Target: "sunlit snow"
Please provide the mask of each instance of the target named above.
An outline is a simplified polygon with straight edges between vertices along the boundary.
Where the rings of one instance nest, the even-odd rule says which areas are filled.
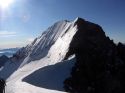
[[[13,58],[12,61],[14,62],[10,62],[6,63],[6,64],[0,73],[0,76],[3,78],[7,79],[6,93],[64,93],[63,84],[63,82],[70,74],[71,69],[75,62],[75,56],[73,56],[70,58],[66,60],[63,60],[69,48],[70,43],[77,30],[77,26],[73,24],[75,23],[75,21],[71,22],[65,21],[61,21],[56,23],[55,24],[47,29],[47,31],[43,32],[43,34],[37,38],[30,44],[23,48],[17,52],[17,55],[20,56],[20,59],[17,59]]]

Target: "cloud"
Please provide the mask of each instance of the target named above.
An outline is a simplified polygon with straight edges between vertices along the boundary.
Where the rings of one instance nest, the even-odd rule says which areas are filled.
[[[8,31],[0,31],[0,37],[7,37],[16,36],[17,33],[16,32]]]
[[[34,38],[28,38],[27,41],[30,42],[34,41]]]

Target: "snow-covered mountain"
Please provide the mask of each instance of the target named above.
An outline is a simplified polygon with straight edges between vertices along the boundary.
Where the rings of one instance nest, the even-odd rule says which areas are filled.
[[[11,48],[7,49],[0,49],[0,56],[5,55],[8,57],[12,57],[14,53],[15,54],[19,49],[20,48]]]
[[[7,80],[7,82],[6,93],[51,93],[55,93],[57,92],[52,90],[60,90],[60,92],[63,91],[63,81],[66,80],[64,79],[70,75],[70,71],[75,61],[75,58],[73,54],[69,59],[65,60],[64,59],[65,56],[68,51],[70,43],[73,37],[77,31],[77,26],[76,22],[79,21],[79,18],[74,19],[76,20],[70,22],[65,20],[64,21],[60,21],[56,23],[50,27],[44,32],[43,32],[41,36],[37,37],[33,42],[25,47],[21,48],[11,59],[11,61],[6,63],[0,74],[1,77]]]
[[[117,83],[121,82],[120,80],[113,76],[115,74],[112,72],[119,72],[115,75],[117,76],[123,74],[121,67],[124,68],[122,65],[124,64],[125,58],[124,59],[125,51],[125,47],[124,45],[120,43],[116,46],[110,38],[105,35],[105,33],[102,28],[98,25],[87,21],[81,18],[77,18],[73,21],[69,21],[65,20],[64,21],[60,21],[56,23],[43,32],[41,36],[37,37],[33,42],[25,47],[22,48],[14,54],[12,58],[3,66],[5,67],[1,69],[0,73],[0,77],[6,79],[7,83],[6,89],[6,93],[64,93],[64,87],[66,91],[72,91],[76,89],[74,93],[77,93],[79,91],[78,93],[81,93],[85,92],[90,93],[90,91],[94,91],[94,93],[103,93],[101,92],[95,92],[95,90],[100,91],[99,87],[102,82],[109,86],[108,91],[115,91],[111,89],[117,89],[114,87],[119,87]],[[96,83],[97,78],[96,77],[100,78],[99,79]],[[105,93],[112,93],[110,92],[102,92]],[[112,83],[114,86],[113,88],[111,85]],[[84,88],[83,90],[83,86],[85,86]],[[82,74],[85,73],[84,75]],[[117,92],[120,93],[122,92]]]

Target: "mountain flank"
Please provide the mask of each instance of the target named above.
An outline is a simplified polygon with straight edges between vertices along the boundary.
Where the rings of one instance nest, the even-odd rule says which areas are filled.
[[[105,35],[105,33],[102,28],[98,25],[84,20],[81,18],[79,18],[76,23],[78,30],[74,36],[70,44],[69,50],[66,55],[65,58],[66,59],[70,56],[74,54],[75,54],[76,58],[76,62],[74,67],[73,67],[71,72],[71,76],[64,81],[64,87],[67,92],[74,93],[125,93],[125,88],[124,90],[125,82],[125,44],[124,46],[121,42],[117,45]]]

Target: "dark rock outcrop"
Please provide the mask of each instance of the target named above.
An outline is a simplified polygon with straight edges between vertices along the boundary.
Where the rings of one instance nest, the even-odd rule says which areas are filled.
[[[0,57],[0,67],[1,67],[10,59],[6,56],[4,55]]]
[[[74,67],[73,67],[71,72],[71,76],[64,81],[64,87],[67,92],[74,93],[125,93],[125,88],[124,90],[125,82],[125,46],[121,43],[120,43],[117,45],[105,35],[105,33],[102,28],[98,25],[84,20],[82,18],[78,18],[75,25],[77,25],[78,29],[77,33],[74,36],[70,45],[69,51],[67,53],[65,59],[66,59],[71,55],[75,54],[77,62],[76,62]]]

